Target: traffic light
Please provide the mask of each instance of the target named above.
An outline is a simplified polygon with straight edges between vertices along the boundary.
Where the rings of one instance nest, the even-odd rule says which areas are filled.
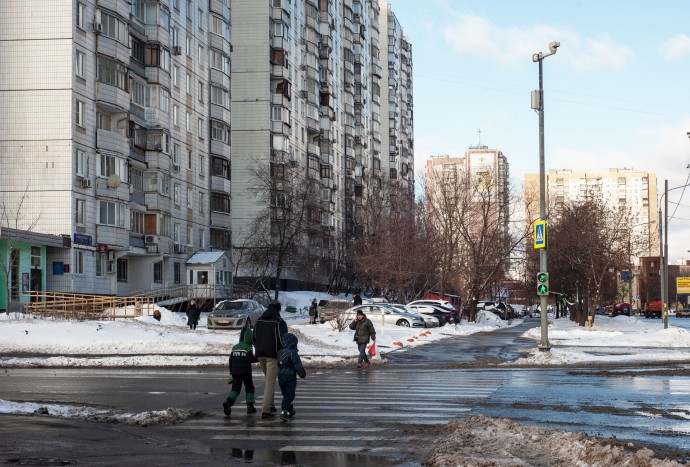
[[[548,273],[544,272],[539,272],[537,275],[537,295],[548,295]]]

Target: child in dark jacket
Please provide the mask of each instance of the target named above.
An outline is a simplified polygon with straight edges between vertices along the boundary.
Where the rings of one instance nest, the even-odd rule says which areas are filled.
[[[293,403],[295,396],[297,381],[296,375],[302,378],[306,378],[306,372],[299,356],[297,347],[298,341],[297,337],[291,333],[287,333],[282,336],[283,347],[277,352],[278,366],[278,380],[282,395],[281,414],[281,420],[285,422],[289,421],[295,414]]]
[[[244,383],[247,408],[247,414],[256,413],[256,409],[254,406],[255,399],[254,397],[255,389],[252,378],[252,371],[251,364],[259,361],[254,355],[252,349],[252,329],[247,327],[240,332],[240,342],[233,347],[229,359],[229,367],[230,377],[227,382],[232,385],[231,391],[223,405],[224,413],[229,416],[231,413],[231,408],[238,397]]]

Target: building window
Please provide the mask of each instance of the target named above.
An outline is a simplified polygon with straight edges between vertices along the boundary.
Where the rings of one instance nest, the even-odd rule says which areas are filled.
[[[84,102],[77,100],[76,103],[76,114],[75,116],[77,125],[83,128],[85,126],[84,123],[85,118],[84,111],[85,107]]]
[[[211,228],[211,245],[213,248],[224,249],[229,249],[231,245],[231,239],[230,232],[226,230]]]
[[[173,186],[173,200],[174,204],[179,205],[180,201],[180,185],[176,183]]]
[[[174,223],[173,226],[173,242],[176,244],[180,244],[180,224],[178,223]]]
[[[211,67],[220,71],[227,75],[231,74],[230,73],[230,61],[229,57],[224,54],[220,51],[215,49],[211,49],[210,58],[210,63]]]
[[[230,146],[230,127],[221,121],[211,120],[211,139],[221,141],[226,144]]]
[[[114,86],[124,91],[128,91],[128,71],[126,66],[110,58],[102,56],[97,56],[97,80],[98,82]]]
[[[143,183],[144,175],[144,171],[138,168],[130,167],[130,172],[129,179],[133,189],[139,191],[143,191],[144,187],[144,181]]]
[[[164,262],[160,261],[153,264],[153,282],[156,283],[162,283],[163,281],[163,263]]]
[[[117,259],[117,282],[128,282],[128,259]]]
[[[76,14],[76,26],[82,29],[85,29],[85,5],[81,3],[77,3]]]
[[[165,237],[170,237],[170,229],[171,219],[170,215],[166,214],[161,214],[160,219],[160,234]]]
[[[173,124],[178,127],[179,127],[179,106],[175,104],[173,106]]]
[[[129,36],[127,24],[115,16],[100,10],[96,13],[100,14],[100,21],[102,25],[102,35],[112,38],[125,45],[129,45]]]
[[[229,195],[222,193],[212,192],[211,197],[211,210],[216,212],[229,213],[231,208],[230,199]]]
[[[187,153],[187,169],[192,171],[193,165],[192,151],[188,150]]]
[[[75,60],[75,64],[76,74],[78,77],[85,78],[84,69],[84,60],[85,54],[79,51],[76,51]]]
[[[202,118],[198,118],[198,123],[197,127],[198,137],[201,139],[205,139],[205,130],[204,119]]]
[[[125,227],[125,204],[101,200],[98,203],[99,213],[98,217],[99,221],[98,223],[102,225],[108,225],[118,227]]]
[[[203,30],[204,28],[204,12],[200,7],[198,10],[197,19],[197,23],[198,29]]]
[[[81,150],[76,150],[76,175],[83,177],[89,177],[88,164],[88,158],[85,152]]]
[[[130,217],[130,232],[138,234],[144,234],[145,232],[144,224],[145,214],[144,212],[138,212],[132,210]]]
[[[204,176],[205,176],[205,156],[203,155],[199,155],[199,175]]]
[[[208,271],[197,271],[197,284],[207,284],[208,282]]]
[[[179,67],[175,65],[172,69],[172,81],[174,86],[179,88]]]
[[[105,255],[97,252],[96,257],[96,275],[97,277],[101,277],[105,275],[105,264],[107,260],[106,259]]]
[[[75,253],[75,274],[79,274],[80,275],[84,274],[84,252],[78,249]]]
[[[178,285],[181,281],[181,268],[180,263],[176,262],[174,264],[173,262],[174,268],[174,283]]]
[[[192,208],[193,196],[193,191],[191,188],[187,188],[186,204],[187,208]]]
[[[31,249],[31,267],[34,268],[41,268],[42,266],[42,258],[41,247],[36,246],[32,246]]]
[[[204,98],[205,88],[204,82],[200,81],[198,81],[198,100],[203,103],[204,102]]]
[[[75,199],[75,221],[77,225],[82,226],[84,225],[85,212],[85,201],[81,199]]]
[[[205,229],[199,229],[199,248],[203,251],[206,247]]]
[[[211,15],[211,32],[215,34],[223,37],[229,41],[230,39],[229,29],[229,25],[219,16]]]
[[[204,214],[205,212],[205,193],[203,192],[199,192],[199,213]]]
[[[189,20],[193,19],[192,18],[193,13],[192,8],[192,0],[186,0],[186,8],[185,10],[186,14],[186,18]]]
[[[145,59],[144,42],[141,41],[130,36],[130,46],[131,52],[130,54],[131,58],[143,66],[145,63]]]
[[[186,114],[186,126],[185,124],[186,130],[187,132],[191,132],[191,116],[190,112],[187,111]]]
[[[222,157],[212,156],[212,175],[230,180],[231,178],[231,170],[230,161]]]
[[[187,36],[185,38],[185,50],[186,56],[190,57],[191,55],[191,37]]]
[[[204,50],[203,46],[199,45],[198,46],[197,60],[199,65],[204,65],[203,57],[204,55]]]
[[[107,178],[113,175],[118,175],[122,182],[126,182],[126,162],[118,157],[106,154],[99,154],[98,176]]]
[[[170,54],[169,50],[164,48],[159,44],[146,44],[144,50],[145,54],[144,57],[146,66],[157,66],[169,72],[170,70]]]
[[[231,108],[230,107],[230,97],[229,92],[225,89],[217,85],[211,85],[211,103],[217,105],[221,106],[227,109]]]
[[[193,244],[193,227],[189,226],[187,228],[187,246],[192,246]]]
[[[181,149],[180,150],[180,145],[178,143],[174,143],[173,146],[173,150],[172,154],[173,158],[173,164],[179,164],[179,160]]]

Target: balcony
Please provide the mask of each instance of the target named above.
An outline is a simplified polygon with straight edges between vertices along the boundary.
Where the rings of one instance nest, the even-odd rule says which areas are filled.
[[[159,67],[153,66],[147,66],[145,69],[146,78],[149,84],[157,83],[170,90],[171,82],[170,73]]]
[[[130,63],[130,49],[125,45],[116,40],[101,34],[97,43],[97,52],[99,53],[116,59],[120,62],[126,64]]]
[[[160,44],[170,44],[170,34],[168,29],[166,29],[162,26],[155,24],[147,24],[145,27],[146,31],[146,35],[149,42],[156,42]]]
[[[271,124],[271,132],[281,134],[290,135],[290,125],[281,121],[272,121]]]
[[[371,68],[372,75],[380,79],[383,77],[382,70],[381,66],[375,63],[372,63]]]
[[[285,24],[290,24],[290,14],[285,8],[281,7],[271,7],[271,19],[281,22]]]
[[[105,244],[111,246],[117,246],[126,247],[129,243],[129,231],[124,228],[107,225],[96,224],[96,244]]]
[[[167,113],[155,108],[146,108],[145,110],[146,120],[147,126],[152,127],[171,128],[171,116]]]
[[[271,41],[271,45],[274,49],[283,50],[287,50],[289,46],[289,45],[286,40],[282,37],[279,37],[275,36],[277,37],[272,37]]]
[[[307,153],[310,155],[315,155],[320,157],[321,155],[321,149],[318,144],[312,143],[308,143],[307,146]]]
[[[314,118],[310,117],[306,117],[306,124],[308,132],[313,133],[319,133],[320,129],[320,124],[318,120]]]
[[[319,32],[319,26],[317,21],[318,20],[307,15],[306,20],[306,25],[307,27],[312,29],[317,32]]]
[[[271,78],[276,79],[282,79],[289,80],[290,77],[288,68],[280,64],[273,64],[271,67]]]
[[[231,193],[231,180],[223,177],[213,175],[211,178],[211,190],[216,192]]]
[[[164,196],[157,192],[149,192],[145,194],[145,203],[148,210],[170,212],[171,208],[171,198],[167,196]]]
[[[271,101],[272,105],[280,105],[284,107],[289,108],[290,104],[290,99],[286,96],[282,94],[278,93],[272,93],[271,97]]]
[[[103,177],[97,177],[95,181],[95,193],[98,198],[105,198],[113,200],[114,199],[125,202],[129,200],[129,184],[122,183],[118,184],[108,185],[109,178]]]
[[[98,128],[96,136],[96,148],[105,150],[125,155],[125,154],[129,154],[130,151],[128,138],[122,134]]]

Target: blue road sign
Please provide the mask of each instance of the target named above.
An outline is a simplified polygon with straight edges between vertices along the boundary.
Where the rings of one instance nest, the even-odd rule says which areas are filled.
[[[534,249],[546,248],[546,221],[541,220],[534,223]]]

